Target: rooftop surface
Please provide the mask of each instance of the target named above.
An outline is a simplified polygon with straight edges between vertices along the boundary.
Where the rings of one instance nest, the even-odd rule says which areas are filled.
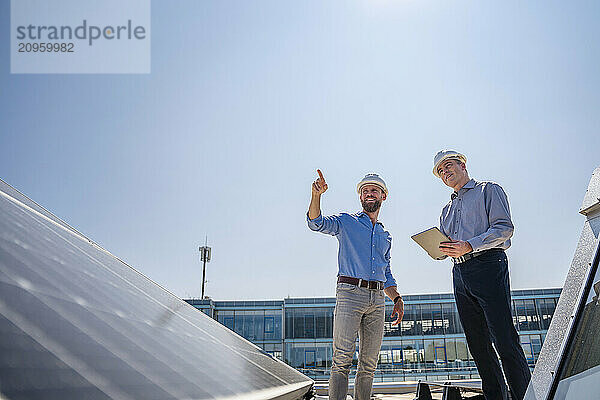
[[[403,381],[399,382],[375,382],[373,385],[373,398],[379,400],[403,400],[405,399],[414,400],[417,389],[418,381]],[[449,384],[460,388],[462,397],[466,399],[471,398],[477,398],[477,395],[481,394],[481,379],[438,381],[429,383],[433,399],[442,399],[443,389],[440,385]],[[322,400],[327,399],[328,382],[316,381],[313,387],[316,394],[316,400]],[[352,395],[354,386],[352,382],[349,385],[347,400],[352,400]]]

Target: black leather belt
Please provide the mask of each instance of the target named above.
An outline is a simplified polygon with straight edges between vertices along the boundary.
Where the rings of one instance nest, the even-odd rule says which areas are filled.
[[[357,278],[350,277],[344,276],[338,276],[337,283],[346,283],[361,287],[367,288],[371,290],[384,290],[384,282],[376,281],[369,281]]]
[[[453,258],[454,263],[456,264],[460,264],[479,256],[488,253],[493,252],[504,251],[501,249],[490,249],[488,250],[484,250],[479,252],[469,253],[466,254],[460,257]]]

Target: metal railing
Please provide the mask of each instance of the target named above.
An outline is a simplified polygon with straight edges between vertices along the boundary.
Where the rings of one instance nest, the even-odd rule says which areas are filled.
[[[462,367],[424,368],[420,367],[412,368],[399,368],[395,367],[376,370],[374,376],[374,382],[409,381],[426,380],[430,379],[437,380],[470,379],[478,379],[479,375],[475,366],[464,366]],[[324,381],[329,379],[329,368],[297,368],[298,371],[316,381]],[[349,378],[352,383],[356,373],[356,369],[352,367]]]

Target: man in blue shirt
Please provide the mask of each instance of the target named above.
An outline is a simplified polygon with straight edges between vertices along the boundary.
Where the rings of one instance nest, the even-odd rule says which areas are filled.
[[[448,256],[453,257],[453,282],[455,299],[470,351],[477,366],[486,400],[508,400],[508,395],[504,375],[508,382],[513,400],[522,400],[531,376],[512,318],[508,262],[505,252],[510,246],[514,228],[511,218],[507,197],[501,186],[493,182],[470,179],[466,167],[466,156],[452,150],[438,152],[434,159],[433,173],[453,190],[450,202],[443,208],[440,218],[440,230],[452,240],[442,243],[439,248]],[[503,376],[496,350],[502,362]]]
[[[339,240],[338,268],[333,334],[333,356],[329,384],[329,399],[346,400],[348,388],[348,377],[355,349],[356,338],[359,337],[359,348],[358,365],[353,396],[355,400],[369,400],[371,396],[373,378],[383,337],[385,314],[385,298],[384,293],[394,301],[392,316],[398,316],[392,325],[397,325],[403,317],[403,303],[390,269],[391,236],[377,220],[381,204],[387,197],[388,191],[384,181],[377,174],[368,174],[356,186],[364,210],[355,214],[342,213],[325,217],[321,215],[320,202],[321,196],[329,188],[321,172],[317,170],[319,178],[312,183],[312,195],[308,213],[308,225],[311,230],[335,236]]]

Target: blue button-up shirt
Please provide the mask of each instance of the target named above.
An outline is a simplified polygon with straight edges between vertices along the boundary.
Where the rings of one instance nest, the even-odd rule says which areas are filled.
[[[335,236],[339,241],[338,264],[338,275],[347,276],[372,281],[384,282],[384,288],[396,286],[396,282],[391,272],[390,261],[391,243],[392,239],[390,233],[384,229],[383,225],[379,222],[373,225],[368,215],[362,211],[354,214],[343,213],[324,217],[320,215],[311,221],[307,216],[308,226],[311,230]]]
[[[501,186],[493,182],[470,179],[459,191],[452,194],[450,202],[443,208],[440,218],[440,230],[452,239],[469,242],[475,252],[497,248],[507,250],[511,244],[510,239],[514,230],[507,197]]]

